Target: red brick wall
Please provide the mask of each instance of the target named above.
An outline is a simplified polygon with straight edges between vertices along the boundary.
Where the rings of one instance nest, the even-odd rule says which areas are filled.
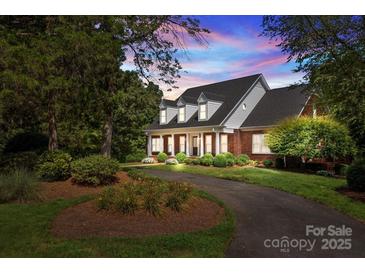
[[[275,160],[276,156],[272,154],[252,154],[252,135],[255,134],[262,134],[266,132],[262,130],[257,130],[255,131],[241,131],[240,135],[241,145],[241,152],[239,153],[246,154],[250,157],[250,159],[261,161],[266,159],[270,159]]]
[[[172,136],[170,135],[164,135],[163,137],[164,147],[164,151],[167,155],[171,155],[172,154],[168,152],[168,137]]]
[[[186,137],[187,139],[186,134],[175,134],[174,137],[174,143],[175,151],[175,155],[180,152],[180,136],[185,136],[185,139]],[[186,152],[186,148],[185,146],[185,150]],[[186,140],[185,143],[186,145]]]

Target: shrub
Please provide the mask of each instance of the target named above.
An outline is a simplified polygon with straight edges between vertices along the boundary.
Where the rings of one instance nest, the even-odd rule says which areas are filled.
[[[180,163],[184,163],[184,162],[187,158],[186,154],[184,152],[180,152],[176,154],[176,160]]]
[[[169,184],[169,193],[167,197],[166,203],[165,205],[171,209],[175,211],[181,211],[183,203],[187,201],[190,197],[192,194],[192,188],[191,184],[183,183],[178,183],[174,182]]]
[[[200,164],[204,166],[209,166],[213,164],[214,157],[213,156],[211,153],[205,153],[200,159]]]
[[[342,176],[346,176],[347,170],[349,166],[350,165],[344,164],[335,164],[334,170],[335,172],[335,174]]]
[[[72,157],[67,153],[60,151],[47,151],[41,155],[39,159],[39,163],[36,168],[38,176],[42,179],[51,181],[56,180],[64,180],[70,177],[71,173],[71,165]]]
[[[305,164],[305,169],[316,172],[321,170],[325,170],[327,169],[327,165],[324,163],[308,162],[306,163]]]
[[[236,160],[237,160],[235,156],[231,153],[229,152],[225,152],[224,155],[226,159],[227,165],[228,166],[234,166],[236,164]]]
[[[141,181],[145,179],[146,176],[144,172],[140,170],[136,169],[132,169],[128,171],[127,174],[130,178],[137,181]]]
[[[273,166],[273,161],[269,159],[265,159],[263,162],[264,166],[267,168],[269,168]]]
[[[167,164],[165,165],[176,165],[180,163],[175,159],[171,158],[172,159],[167,159],[165,163]]]
[[[38,200],[39,198],[38,192],[39,184],[36,179],[36,178],[32,173],[27,170],[23,169],[19,169],[7,174],[0,175],[0,202],[5,202],[12,201],[16,200],[22,202],[33,200]]]
[[[333,177],[334,175],[326,170],[320,170],[315,173],[318,175],[328,177]]]
[[[30,132],[26,132],[24,133],[20,133],[11,138],[7,143],[4,148],[4,153],[15,153],[27,151],[37,151],[41,152],[47,150],[48,144],[48,138],[46,135],[39,133]]]
[[[193,165],[200,165],[200,161],[201,162],[199,158],[195,158],[197,159],[193,159],[192,162]]]
[[[138,187],[132,183],[129,183],[123,187],[121,187],[117,188],[115,196],[115,209],[119,210],[120,211],[124,214],[134,214],[136,209],[138,208],[137,198],[138,194]]]
[[[248,165],[254,167],[256,167],[258,165],[258,161],[254,160],[249,160]]]
[[[184,162],[185,164],[189,165],[193,164],[193,160],[189,158],[186,158]]]
[[[14,153],[3,155],[1,159],[0,160],[0,171],[3,173],[8,173],[18,169],[26,169],[30,171],[32,171],[35,167],[38,162],[38,160],[39,156],[34,152],[28,151],[29,152],[24,152]]]
[[[365,159],[361,159],[363,160],[358,160],[351,164],[348,168],[346,176],[347,178],[347,183],[350,189],[354,190],[355,191],[365,191]]]
[[[146,153],[143,151],[138,151],[134,153],[132,153],[127,155],[125,159],[126,162],[139,162],[143,160],[146,156]]]
[[[163,152],[160,152],[157,157],[158,162],[162,163],[166,161],[168,158],[167,154]]]
[[[151,164],[155,163],[155,162],[154,158],[150,157],[142,159],[141,163],[142,162],[144,164]]]
[[[276,158],[275,161],[275,168],[280,169],[284,168],[284,159],[282,158]]]
[[[74,161],[71,165],[72,172],[72,176],[75,182],[82,184],[87,184],[96,185],[112,183],[115,179],[115,175],[119,168],[119,164],[116,160],[104,157],[100,155],[93,155]]]
[[[107,187],[106,189],[105,187],[97,200],[97,205],[99,209],[105,209],[107,210],[112,209],[114,203],[115,195],[115,188],[111,187]]]
[[[146,184],[146,188],[143,192],[143,197],[142,195],[143,203],[143,207],[146,211],[155,216],[159,215],[160,213],[160,205],[162,200],[162,196],[163,190],[160,184],[147,183],[149,184]]]
[[[238,156],[236,160],[237,165],[241,166],[248,165],[249,163],[250,158],[249,157],[247,154],[242,154]]]
[[[216,167],[226,167],[227,165],[227,159],[224,154],[219,154],[215,156],[213,161],[213,165]]]

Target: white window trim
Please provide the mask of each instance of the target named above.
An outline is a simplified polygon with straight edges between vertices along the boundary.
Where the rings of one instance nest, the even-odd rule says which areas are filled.
[[[199,119],[197,120],[201,121],[204,121],[208,119],[208,106],[207,102],[203,102],[205,103],[200,103],[198,106],[198,117]],[[204,105],[205,105],[205,118],[201,118],[201,106]]]
[[[259,134],[252,134],[252,154],[273,154],[270,150],[268,146],[266,145],[265,144],[265,134],[261,133]],[[260,136],[260,143],[256,144],[260,147],[259,148],[256,152],[256,150],[254,150],[255,145],[254,141],[255,137],[253,136]],[[267,151],[266,149],[265,151],[265,147],[269,150]]]
[[[154,152],[160,152],[160,138],[158,137],[153,137],[151,141],[151,151]]]
[[[166,124],[167,122],[167,111],[166,109],[162,109],[161,111],[160,109],[160,124]],[[162,121],[162,117],[163,117],[162,113],[166,114],[164,116],[164,121]]]
[[[212,138],[213,140],[212,135],[208,134],[210,135],[205,135],[205,153],[211,153],[213,152],[212,148],[213,150]],[[210,144],[209,145],[210,149],[208,149],[208,143],[207,141],[209,136],[210,140]]]
[[[179,152],[183,152],[186,153],[186,136],[179,136]],[[183,137],[183,142],[181,141],[182,139]],[[183,149],[181,149],[182,147],[183,145]]]
[[[172,153],[172,136],[169,136],[167,139],[167,151],[168,153]]]
[[[220,137],[221,138],[220,141],[220,153],[223,153],[228,152],[228,134],[221,134]],[[223,143],[222,138],[224,135],[226,139],[226,143]],[[224,144],[226,147],[226,148],[224,151],[223,146]]]
[[[185,122],[186,116],[186,109],[184,105],[183,107],[179,107],[178,110],[178,123],[182,123]],[[184,117],[182,121],[180,118],[180,110],[183,109],[184,115]]]

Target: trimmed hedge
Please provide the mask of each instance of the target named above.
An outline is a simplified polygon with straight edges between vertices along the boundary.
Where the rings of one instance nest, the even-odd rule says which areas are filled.
[[[238,156],[236,160],[237,165],[241,166],[248,165],[250,160],[249,156],[246,154],[242,154]]]
[[[215,156],[213,161],[213,165],[216,167],[226,167],[227,165],[227,158],[225,154],[219,154]]]
[[[168,159],[168,157],[166,153],[162,152],[160,152],[157,156],[157,158],[158,162],[163,163]]]
[[[176,160],[180,163],[184,163],[184,162],[187,158],[186,154],[184,152],[180,152],[176,154]]]
[[[363,160],[358,160],[356,161],[348,167],[346,176],[347,178],[347,183],[350,189],[354,190],[355,191],[365,191],[365,159],[361,159]]]
[[[211,153],[205,153],[200,159],[200,164],[204,166],[209,166],[213,164],[214,157],[213,156]]]
[[[231,153],[230,152],[226,152],[223,154],[225,157],[227,162],[227,166],[233,166],[235,165],[237,160],[235,156]]]
[[[71,170],[72,176],[74,181],[81,184],[96,185],[113,183],[115,180],[115,175],[119,168],[119,164],[116,160],[99,155],[92,155],[72,162],[71,166]]]
[[[47,151],[40,156],[38,164],[36,168],[37,173],[40,178],[50,181],[59,180],[64,180],[68,179],[71,175],[71,164],[72,158],[69,154],[62,151]]]

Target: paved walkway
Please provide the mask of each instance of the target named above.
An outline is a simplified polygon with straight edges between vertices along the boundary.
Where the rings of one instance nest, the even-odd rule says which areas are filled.
[[[193,182],[197,187],[214,195],[225,202],[225,204],[233,210],[236,216],[236,231],[233,239],[226,253],[226,257],[365,257],[365,224],[361,223],[332,209],[322,205],[288,193],[269,188],[206,176],[156,170],[146,170],[151,174],[168,179]],[[326,234],[330,225],[338,227],[343,225],[352,229],[352,235],[345,237],[334,237]],[[324,237],[306,236],[306,225],[312,225],[316,227],[323,227],[327,229],[324,233]],[[289,241],[289,247],[276,248],[271,246],[283,245],[286,236]],[[351,249],[344,250],[348,244],[341,239],[351,239]],[[335,239],[329,241],[328,249],[322,249],[326,239]],[[315,241],[312,251],[309,245]],[[303,248],[299,251],[299,242]]]

